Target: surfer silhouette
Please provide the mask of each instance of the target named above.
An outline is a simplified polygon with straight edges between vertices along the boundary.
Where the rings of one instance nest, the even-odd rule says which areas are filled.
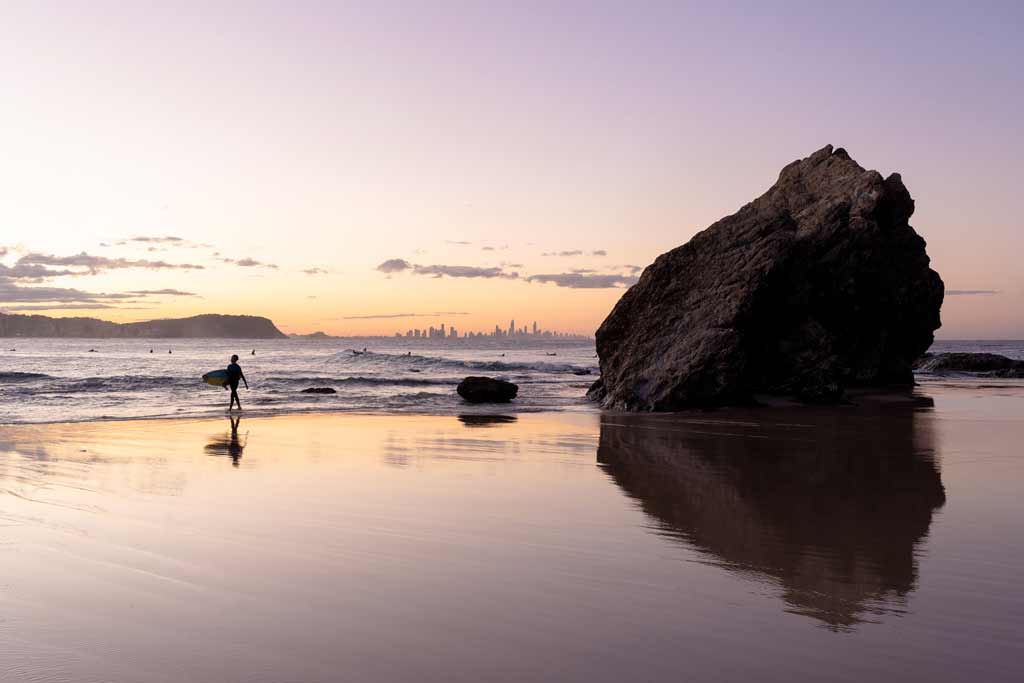
[[[229,409],[230,411],[237,402],[238,410],[242,409],[237,392],[239,381],[242,381],[245,385],[246,389],[248,389],[247,381],[241,368],[238,364],[239,357],[236,355],[232,355],[230,364],[226,368],[228,379],[227,385],[230,387],[231,395],[229,402]]]

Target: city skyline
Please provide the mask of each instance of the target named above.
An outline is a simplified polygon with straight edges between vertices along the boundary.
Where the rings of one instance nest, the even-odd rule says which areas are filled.
[[[477,330],[469,331],[463,331],[461,335],[455,326],[446,327],[446,323],[441,323],[440,327],[414,328],[407,329],[404,333],[396,331],[393,336],[397,338],[426,339],[454,339],[493,338],[517,338],[521,337],[536,338],[590,338],[592,336],[554,330],[545,330],[540,327],[537,321],[533,321],[531,326],[517,327],[513,318],[507,328],[502,328],[499,324],[495,324],[494,330],[486,332]]]

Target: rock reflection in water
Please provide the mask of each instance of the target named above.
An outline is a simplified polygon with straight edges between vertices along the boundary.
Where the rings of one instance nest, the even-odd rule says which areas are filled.
[[[218,456],[227,456],[231,458],[233,466],[238,467],[248,439],[239,436],[240,415],[229,417],[230,429],[228,434],[216,436],[210,439],[203,449],[208,454]]]
[[[491,427],[506,424],[516,423],[517,417],[513,415],[496,415],[474,414],[463,414],[458,416],[459,421],[466,427]]]
[[[779,585],[788,611],[812,617],[835,630],[852,630],[857,624],[905,610],[907,597],[917,584],[916,546],[927,534],[934,511],[945,503],[944,490],[936,464],[930,424],[907,407],[824,411],[731,411],[720,418],[603,415],[597,460],[613,479],[657,524],[658,530],[706,555],[713,564]]]

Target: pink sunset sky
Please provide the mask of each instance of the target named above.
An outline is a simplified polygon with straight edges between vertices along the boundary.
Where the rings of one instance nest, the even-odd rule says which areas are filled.
[[[266,314],[288,332],[384,333],[446,322],[481,331],[512,319],[591,334],[641,267],[766,190],[784,165],[829,143],[846,148],[864,167],[901,173],[918,206],[912,221],[948,288],[939,338],[1024,338],[1022,240],[1016,201],[1024,175],[1022,6],[1017,3],[406,2],[251,2],[243,3],[15,2],[6,4],[0,35],[0,136],[0,310],[132,320],[208,312]]]

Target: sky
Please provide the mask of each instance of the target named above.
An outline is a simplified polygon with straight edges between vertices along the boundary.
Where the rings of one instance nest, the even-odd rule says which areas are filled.
[[[864,167],[901,174],[918,207],[912,220],[947,288],[940,338],[1024,338],[1022,232],[1015,204],[1024,172],[1024,42],[1019,39],[1024,3],[415,2],[36,2],[5,2],[0,44],[0,310],[136,320],[214,312],[265,315],[288,333],[385,334],[446,323],[462,330],[487,330],[511,320],[591,335],[644,265],[767,190],[783,166],[828,144],[844,147]]]

